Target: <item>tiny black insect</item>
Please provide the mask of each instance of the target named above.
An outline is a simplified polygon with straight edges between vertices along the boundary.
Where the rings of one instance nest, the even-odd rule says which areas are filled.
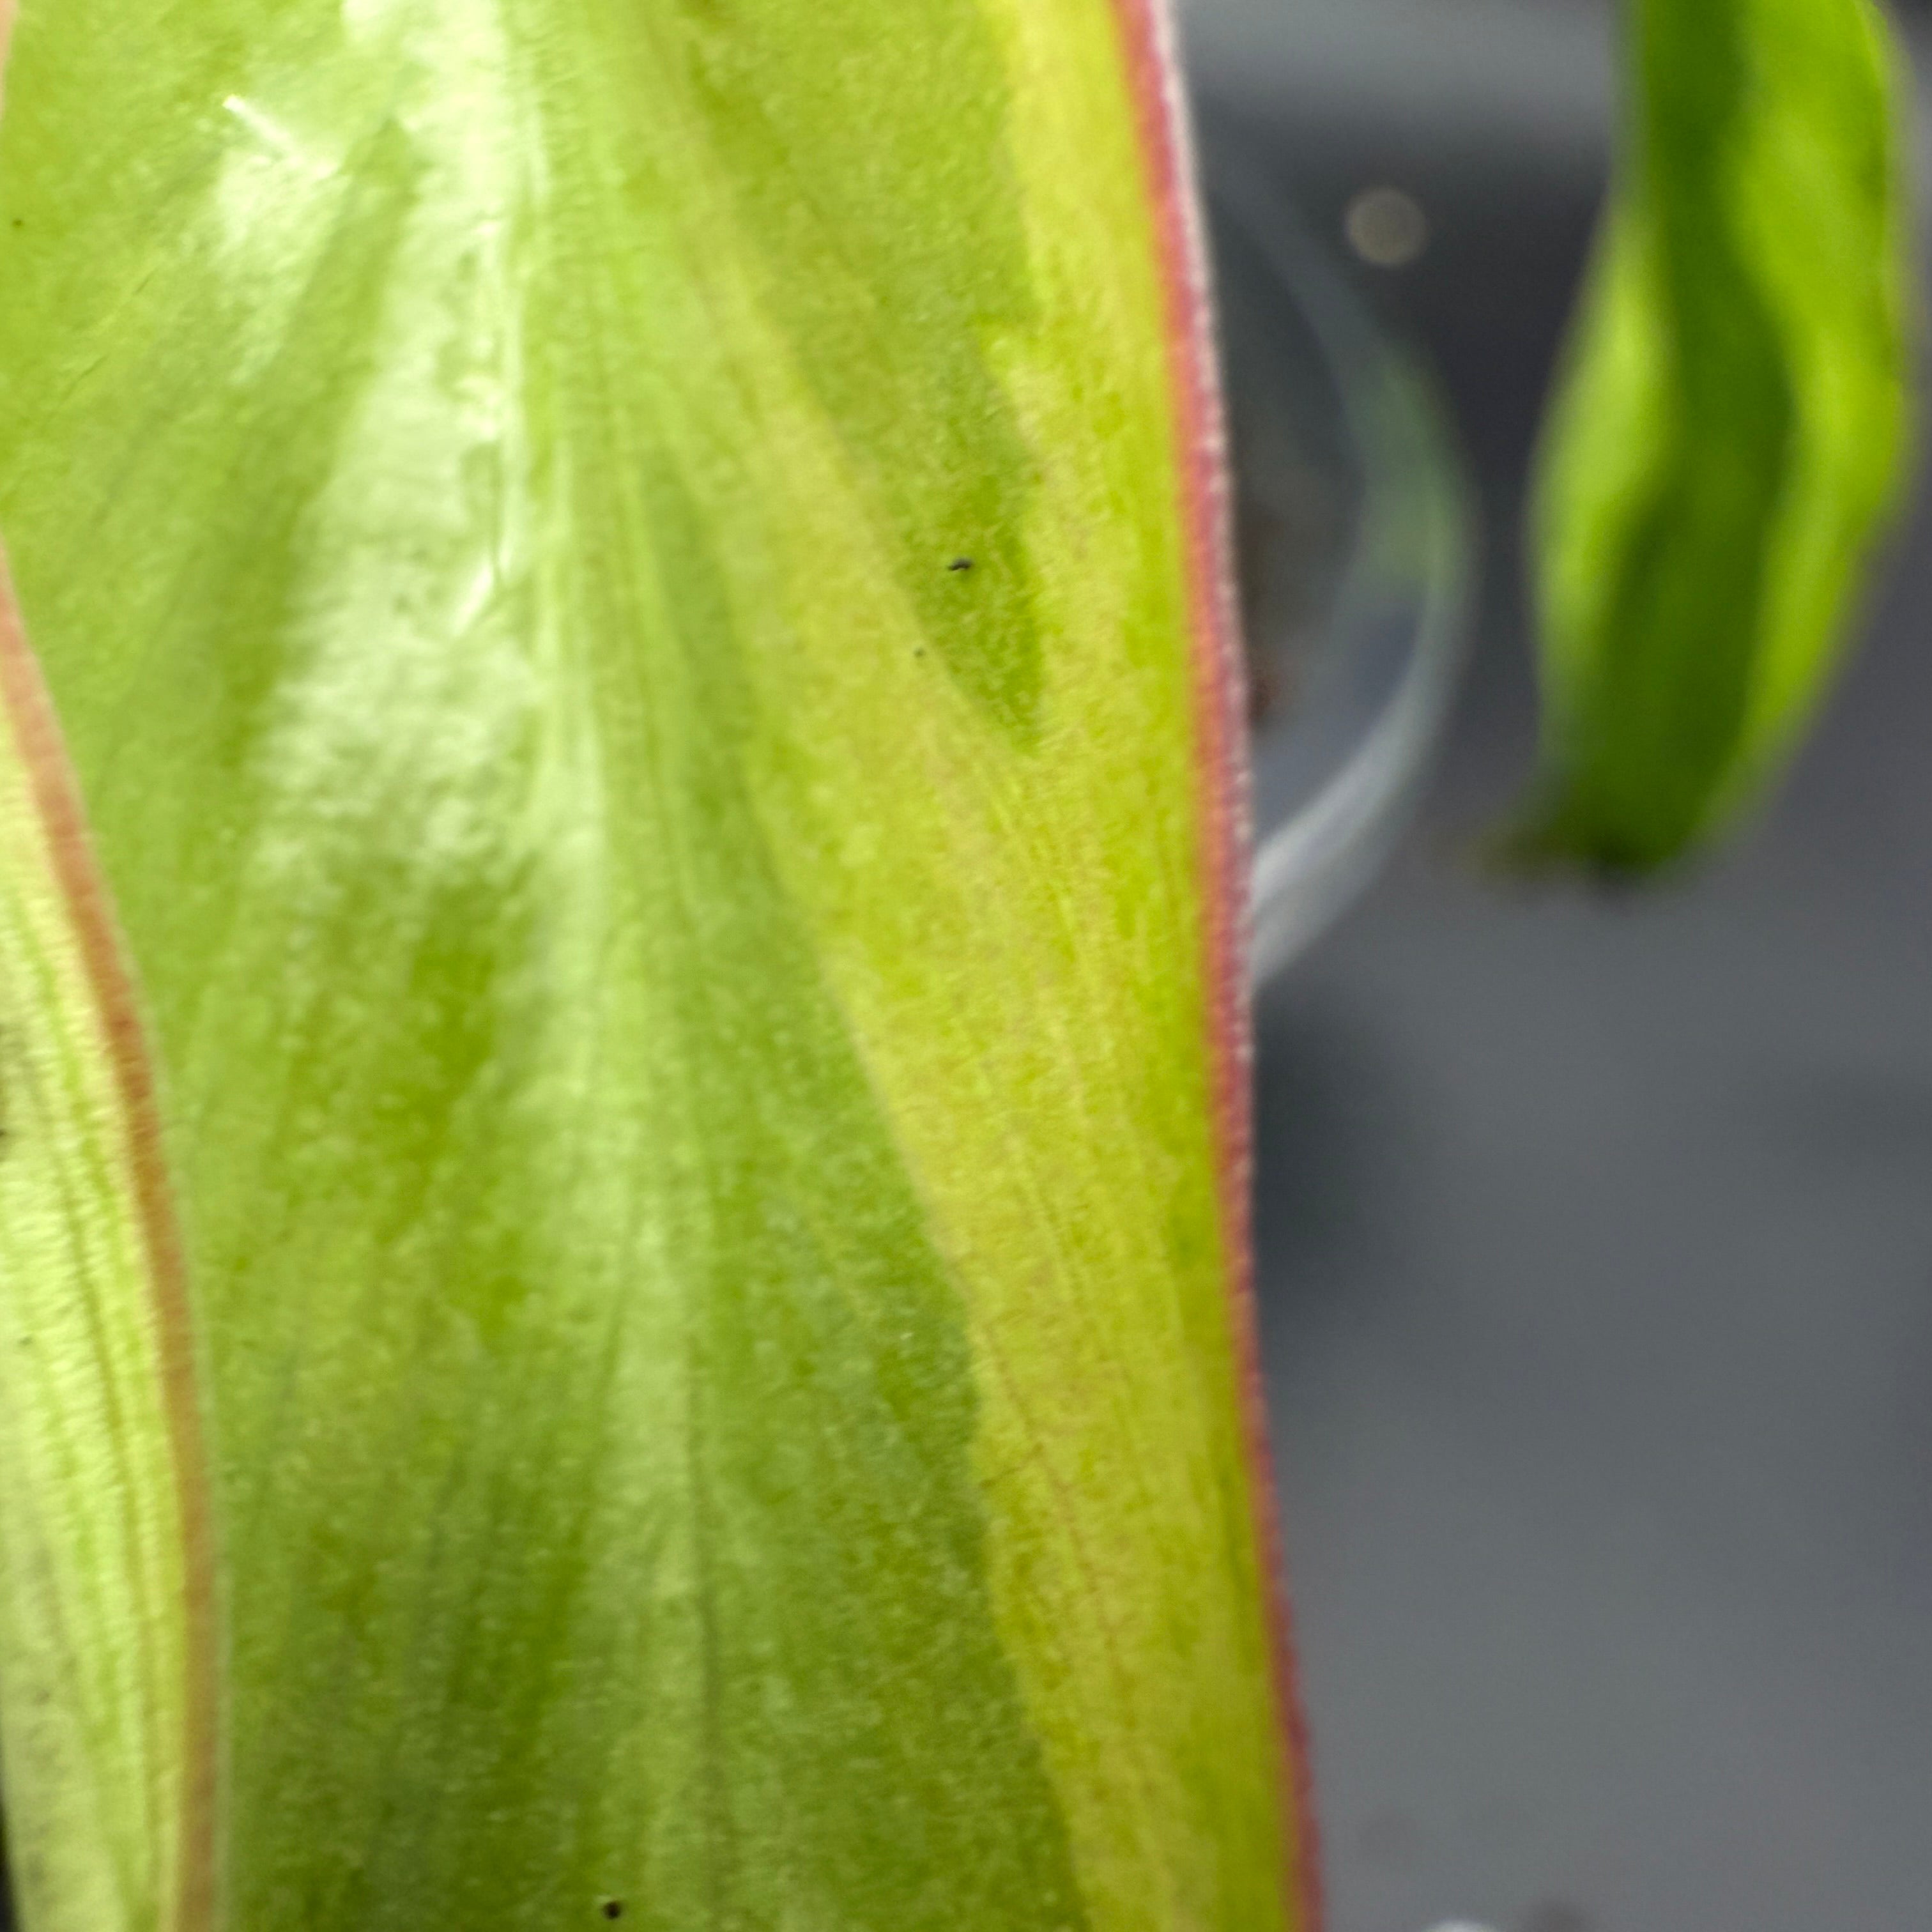
[[[962,572],[969,571],[973,568],[973,559],[964,556],[954,559],[948,566],[949,571],[954,572]]]

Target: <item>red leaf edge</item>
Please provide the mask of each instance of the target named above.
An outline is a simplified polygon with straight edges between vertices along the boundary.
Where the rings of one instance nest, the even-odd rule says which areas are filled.
[[[1228,1271],[1228,1288],[1258,1556],[1268,1594],[1273,1679],[1288,1822],[1287,1892],[1298,1904],[1300,1932],[1320,1932],[1324,1920],[1319,1844],[1259,1352],[1251,1231],[1252,1032],[1248,961],[1252,849],[1244,656],[1234,580],[1226,429],[1220,381],[1213,296],[1196,180],[1192,134],[1168,0],[1113,0],[1125,54],[1161,268],[1186,553],[1204,916],[1203,938],[1219,1200]]]

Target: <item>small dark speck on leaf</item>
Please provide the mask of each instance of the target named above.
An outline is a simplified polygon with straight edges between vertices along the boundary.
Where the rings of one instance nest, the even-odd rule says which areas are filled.
[[[964,556],[954,559],[948,566],[949,571],[957,573],[970,571],[973,567],[973,561],[970,558]]]
[[[614,1898],[605,1900],[601,1907],[602,1916],[608,1920],[616,1920],[622,1916],[624,1907],[621,1900]]]

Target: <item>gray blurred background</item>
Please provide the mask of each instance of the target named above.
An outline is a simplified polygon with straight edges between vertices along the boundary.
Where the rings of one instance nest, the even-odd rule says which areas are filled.
[[[1490,533],[1475,658],[1448,748],[1415,828],[1378,888],[1264,1000],[1260,1018],[1258,1217],[1264,1330],[1334,1932],[1915,1932],[1932,1925],[1932,506],[1909,519],[1823,729],[1766,822],[1703,876],[1644,899],[1498,896],[1466,857],[1526,774],[1533,718],[1515,538],[1528,450],[1600,186],[1614,68],[1609,10],[1594,0],[1188,0],[1183,8],[1196,86],[1340,254],[1345,208],[1366,188],[1398,186],[1422,206],[1428,243],[1408,267],[1354,272],[1382,312],[1432,360],[1465,440]]]

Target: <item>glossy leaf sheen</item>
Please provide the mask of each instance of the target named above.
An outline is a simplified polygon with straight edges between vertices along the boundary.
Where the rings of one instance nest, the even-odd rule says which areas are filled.
[[[1255,1489],[1241,1424],[1231,1039],[1212,1028],[1228,878],[1211,770],[1214,676],[1174,346],[1138,10],[1090,0],[200,0],[164,8],[22,0],[0,146],[0,524],[140,989],[203,1380],[221,1621],[219,1688],[195,1693],[197,1635],[165,1613],[182,1547],[140,1548],[78,1582],[8,1569],[0,1630],[58,1616],[84,1659],[129,1654],[84,1748],[54,1748],[0,1677],[7,1805],[30,1869],[68,1870],[83,1809],[135,1875],[116,1901],[29,1886],[29,1932],[214,1923],[257,1931],[590,1926],[833,1928],[1264,1928],[1297,1922]],[[116,1508],[160,1523],[194,1468],[137,1354],[158,1322],[97,1036],[133,1017],[76,977],[25,797],[46,760],[8,764],[3,1022],[71,1070],[0,1165],[6,1324],[93,1296],[120,1353],[50,1406],[129,1474],[37,1477],[0,1530],[82,1541]],[[196,1721],[219,1732],[217,1903],[166,1880],[207,1819],[190,1771]],[[48,1208],[64,1186],[105,1231],[91,1273]],[[8,1455],[39,1422],[12,1404],[39,1384],[8,1354]],[[92,1690],[46,1671],[47,1694],[80,1725]],[[94,1417],[114,1376],[133,1378],[128,1412]]]
[[[1539,568],[1546,708],[1543,796],[1528,844],[1540,852],[1624,872],[1666,862],[1724,823],[1773,774],[1813,706],[1838,650],[1868,544],[1896,488],[1906,410],[1908,251],[1891,49],[1870,0],[1629,0],[1633,92],[1628,142],[1542,467]]]

